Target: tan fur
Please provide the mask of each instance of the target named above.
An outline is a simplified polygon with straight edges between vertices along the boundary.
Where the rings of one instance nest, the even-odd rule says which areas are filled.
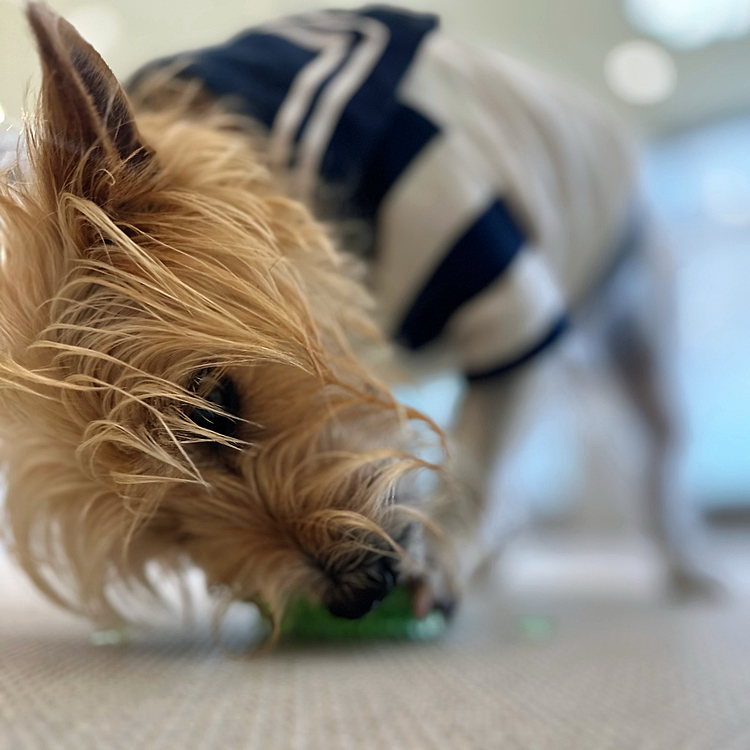
[[[5,525],[13,552],[39,588],[58,602],[102,622],[130,615],[115,603],[117,587],[149,592],[145,566],[152,561],[177,572],[194,563],[204,568],[209,582],[240,598],[263,597],[278,614],[289,591],[321,588],[321,573],[310,561],[355,560],[379,540],[396,555],[400,549],[391,539],[404,520],[393,500],[397,481],[413,470],[430,466],[413,454],[414,420],[435,428],[421,415],[402,406],[362,363],[362,352],[383,345],[370,318],[370,301],[325,230],[303,206],[283,196],[232,117],[213,110],[189,116],[180,102],[160,112],[136,112],[134,123],[122,91],[100,58],[68,25],[41,6],[31,5],[29,15],[39,43],[45,73],[39,108],[26,133],[30,171],[0,182],[2,269],[0,276],[0,442],[7,487]],[[243,424],[232,438],[197,427],[187,415],[204,401],[191,387],[197,372],[230,373],[241,394]]]

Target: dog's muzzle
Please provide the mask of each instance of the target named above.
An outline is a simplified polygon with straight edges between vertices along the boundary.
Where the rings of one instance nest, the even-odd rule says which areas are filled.
[[[324,597],[324,604],[332,615],[346,619],[359,619],[369,612],[386,597],[396,584],[396,577],[393,558],[383,556],[378,559],[376,563],[368,568],[362,580],[355,583],[341,582]]]

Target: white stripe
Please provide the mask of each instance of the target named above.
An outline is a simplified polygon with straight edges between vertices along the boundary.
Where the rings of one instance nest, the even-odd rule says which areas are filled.
[[[299,22],[292,19],[285,19],[284,22],[257,27],[256,30],[265,33],[282,38],[294,44],[299,47],[313,51],[319,51],[325,49],[330,43],[334,35],[330,33],[298,25]]]
[[[520,252],[502,276],[480,294],[457,311],[449,325],[448,333],[455,340],[462,357],[462,365],[468,372],[494,369],[514,360],[538,344],[563,313],[565,306],[558,286],[540,254],[526,246]]]
[[[382,202],[378,215],[378,261],[375,265],[373,283],[386,330],[393,330],[450,248],[491,204],[497,193],[491,174],[487,172],[481,158],[459,132],[436,136],[410,164]]]
[[[254,27],[257,31],[281,37],[301,47],[316,51],[322,50],[329,46],[332,39],[351,32],[356,29],[357,21],[357,16],[348,12],[328,11],[316,11],[280,19]]]
[[[327,34],[327,47],[297,74],[287,95],[274,120],[269,148],[269,157],[272,164],[279,169],[285,169],[289,164],[295,135],[303,119],[318,88],[343,60],[351,43],[351,38]]]
[[[316,181],[323,156],[344,109],[352,97],[369,75],[381,57],[389,41],[390,31],[385,25],[374,19],[353,17],[351,21],[353,28],[365,36],[352,54],[346,66],[327,86],[317,103],[300,142],[300,157],[294,179],[293,187],[298,196],[304,200],[310,198]]]
[[[294,138],[319,87],[343,60],[353,39],[351,14],[335,14],[328,12],[314,12],[279,20],[259,27],[263,31],[285,39],[297,45],[320,53],[297,74],[277,114],[272,127],[269,148],[269,161],[278,169],[286,169],[291,159]]]

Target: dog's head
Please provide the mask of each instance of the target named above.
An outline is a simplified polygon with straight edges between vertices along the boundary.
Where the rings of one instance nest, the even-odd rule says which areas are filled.
[[[147,584],[145,566],[152,561],[177,569],[187,560],[203,568],[210,584],[227,588],[237,598],[259,597],[278,608],[291,590],[312,589],[333,611],[346,616],[360,616],[393,585],[410,527],[404,507],[394,502],[396,483],[423,464],[408,448],[422,416],[400,405],[362,363],[358,351],[379,344],[363,289],[353,280],[324,230],[300,204],[283,197],[230,117],[216,113],[192,117],[174,108],[135,116],[126,95],[98,54],[66,22],[41,5],[27,11],[41,53],[43,79],[39,110],[27,134],[27,167],[1,185],[2,273],[0,277],[0,435],[7,486],[6,512],[12,547],[26,570],[47,594],[98,619],[111,615],[110,583]]]

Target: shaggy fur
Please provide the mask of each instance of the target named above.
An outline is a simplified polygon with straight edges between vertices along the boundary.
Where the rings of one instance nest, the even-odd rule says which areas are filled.
[[[374,372],[388,357],[352,260],[336,250],[326,228],[292,199],[263,165],[263,144],[255,151],[249,123],[222,111],[191,85],[170,86],[166,80],[143,81],[132,103],[97,53],[63,20],[43,6],[31,4],[27,13],[40,50],[43,78],[39,107],[26,132],[26,154],[0,183],[0,455],[8,489],[2,526],[16,558],[42,591],[59,603],[106,624],[133,617],[144,594],[156,594],[149,575],[152,565],[179,574],[196,564],[222,599],[254,599],[268,605],[276,623],[291,592],[312,591],[331,609],[344,599],[345,616],[359,617],[397,581],[412,587],[414,614],[424,615],[433,604],[450,610],[464,584],[493,550],[480,539],[495,502],[489,481],[498,458],[507,452],[534,392],[537,358],[502,378],[468,383],[453,431],[453,475],[425,460],[427,444],[445,446],[444,436],[426,417],[398,403]],[[646,427],[651,442],[645,476],[651,530],[665,557],[675,591],[692,595],[716,590],[693,553],[699,518],[679,484],[680,419],[669,357],[672,338],[669,277],[660,271],[662,245],[650,222],[646,222],[630,261],[646,282],[638,295],[618,295],[615,277],[575,316],[606,358],[621,392]],[[411,480],[422,469],[438,473],[437,502],[426,503]],[[583,162],[593,182],[610,168],[610,156]],[[625,137],[612,147],[630,154]]]
[[[283,197],[235,118],[212,109],[190,110],[180,101],[159,112],[134,112],[107,66],[70,26],[43,6],[30,5],[28,15],[42,54],[43,81],[38,111],[26,130],[28,169],[17,169],[0,183],[0,220],[3,264],[0,279],[0,437],[7,488],[5,523],[12,551],[38,587],[57,602],[103,623],[130,615],[116,605],[117,588],[148,591],[147,563],[178,571],[197,563],[211,584],[243,599],[262,597],[278,615],[289,593],[303,588],[322,595],[329,584],[355,585],[372,554],[403,556],[401,544],[415,509],[394,501],[397,483],[416,469],[435,468],[414,454],[427,432],[440,433],[424,416],[400,405],[361,359],[384,346],[370,318],[370,301],[344,256],[336,251],[327,232],[300,204]],[[190,419],[192,409],[207,407],[203,397],[224,374],[232,378],[239,394],[241,422],[232,436],[218,434]]]

